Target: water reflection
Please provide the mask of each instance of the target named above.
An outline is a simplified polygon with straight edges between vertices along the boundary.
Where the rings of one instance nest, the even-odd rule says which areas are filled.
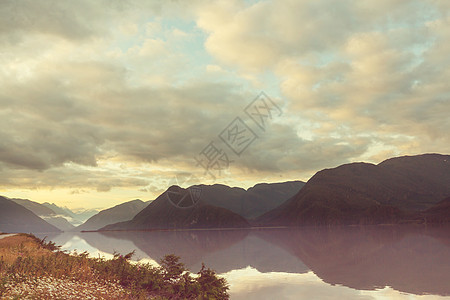
[[[197,231],[148,232],[146,233],[140,232],[132,232],[128,233],[120,232],[104,232],[104,236],[119,238],[125,237],[130,240],[150,257],[157,260],[161,259],[165,254],[174,253],[182,258],[183,261],[189,269],[195,272],[199,270],[202,262],[220,273],[224,273],[233,270],[251,266],[262,272],[275,271],[281,272],[302,273],[309,270],[300,260],[281,248],[257,236],[248,230],[222,230],[210,231],[201,230]]]
[[[369,290],[389,286],[400,291],[417,294],[427,294],[450,295],[450,264],[449,231],[443,228],[431,229],[407,227],[354,227],[323,229],[312,228],[299,230],[287,230],[280,234],[263,231],[258,233],[264,238],[287,249],[307,265],[324,281],[333,284],[340,284],[360,290]]]
[[[313,285],[318,293],[333,290],[352,294],[355,298],[373,299],[371,290],[378,294],[397,291],[419,295],[427,294],[446,296],[450,296],[450,228],[432,228],[400,226],[380,227],[307,228],[295,229],[194,231],[164,232],[118,232],[62,234],[50,239],[71,249],[78,245],[80,251],[96,249],[104,253],[120,252],[125,253],[136,249],[138,258],[149,258],[157,261],[166,253],[174,253],[180,256],[189,269],[195,272],[199,270],[202,262],[231,279],[232,286],[231,293],[238,298],[251,298],[249,291],[263,298],[269,294],[278,293],[280,299],[289,299],[288,295],[282,295],[286,290],[306,293],[307,285],[304,280]],[[320,278],[317,282],[313,280],[316,276]],[[288,278],[293,284],[286,284]],[[364,296],[361,291],[369,291]]]

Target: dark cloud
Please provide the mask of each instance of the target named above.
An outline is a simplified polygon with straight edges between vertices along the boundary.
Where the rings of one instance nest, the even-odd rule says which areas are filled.
[[[177,87],[168,87],[157,89],[150,87],[132,87],[127,84],[127,72],[114,64],[94,63],[60,63],[57,68],[50,66],[39,76],[25,82],[3,83],[0,95],[1,135],[0,160],[11,167],[44,170],[70,163],[91,166],[96,166],[98,160],[111,154],[122,159],[143,162],[190,160],[212,139],[245,107],[246,103],[253,95],[239,93],[237,87],[228,84],[210,83],[198,83]],[[106,190],[110,185],[103,185],[99,190]]]

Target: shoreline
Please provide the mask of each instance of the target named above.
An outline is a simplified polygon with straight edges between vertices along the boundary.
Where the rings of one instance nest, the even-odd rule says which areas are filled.
[[[431,223],[427,224],[421,223],[386,223],[384,224],[353,224],[331,225],[324,225],[318,226],[314,225],[292,226],[257,226],[247,227],[233,228],[235,227],[227,228],[170,228],[138,229],[134,229],[126,230],[128,229],[118,230],[95,230],[73,231],[67,231],[69,232],[92,233],[117,232],[173,232],[196,231],[236,231],[240,230],[245,231],[261,230],[282,229],[308,229],[315,228],[320,229],[333,228],[337,228],[374,227],[406,227],[425,228],[430,227],[434,228],[438,227],[450,227],[450,223]]]

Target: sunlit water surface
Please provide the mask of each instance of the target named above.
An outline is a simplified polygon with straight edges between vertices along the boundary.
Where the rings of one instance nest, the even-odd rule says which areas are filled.
[[[359,227],[243,230],[129,232],[79,233],[64,233],[47,237],[66,250],[88,251],[91,256],[111,258],[114,252],[125,254],[135,250],[135,260],[156,264],[166,254],[173,253],[181,257],[187,268],[193,272],[198,272],[203,262],[209,267],[215,270],[229,282],[231,299],[432,299],[450,299],[450,228],[436,228],[383,226],[381,227]]]

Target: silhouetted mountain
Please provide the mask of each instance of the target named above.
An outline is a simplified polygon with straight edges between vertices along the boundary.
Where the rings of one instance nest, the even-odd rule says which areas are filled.
[[[22,232],[26,233],[41,232],[57,232],[61,230],[48,223],[36,215],[31,211],[20,205],[11,200],[4,197],[0,196],[0,231],[5,232]]]
[[[98,213],[90,218],[84,223],[75,229],[77,231],[86,231],[97,230],[107,225],[130,220],[134,217],[143,209],[149,204],[140,200],[133,200],[128,202],[123,203],[108,209],[103,210]]]
[[[422,211],[430,208],[442,199],[450,195],[450,155],[426,154],[415,156],[408,156],[389,159],[377,165],[365,163],[355,163],[343,165],[333,169],[326,169],[316,173],[296,195],[277,208],[258,218],[258,222],[268,225],[288,225],[292,226],[305,225],[366,224],[394,223],[406,221],[417,221],[418,211]]]
[[[75,227],[63,217],[61,215],[57,215],[52,209],[44,205],[30,200],[24,199],[10,199],[18,204],[28,209],[38,216],[43,219],[50,224],[54,226],[63,231],[67,231],[72,229]]]
[[[228,186],[219,184],[209,185],[197,185],[201,190],[200,200],[204,203],[228,209],[248,219],[255,218],[275,208],[296,194],[303,187],[305,183],[300,181],[291,181],[279,183],[264,183],[258,184],[246,190],[241,188]]]
[[[311,227],[293,228],[281,230],[267,230],[256,232],[263,238],[273,243],[283,247],[302,261],[318,276],[326,282],[335,285],[342,285],[360,290],[371,290],[383,288],[389,286],[399,291],[416,294],[450,295],[450,286],[448,280],[450,273],[450,248],[448,243],[450,228],[434,227],[429,228],[413,225],[395,225],[393,226],[361,226]]]
[[[209,206],[225,208],[242,216],[250,218],[255,217],[276,207],[298,192],[304,183],[300,181],[289,181],[291,182],[276,183],[266,184],[268,183],[258,184],[246,190],[234,187],[234,188],[219,184],[211,185],[199,185],[194,187],[200,189],[199,200],[202,205],[198,209],[202,210],[202,214],[211,214],[212,210]],[[130,220],[148,204],[144,204],[142,208],[133,206],[121,205],[102,212],[92,217],[83,224],[77,227],[76,230],[97,230],[105,226],[116,223]],[[198,211],[192,209],[192,213],[198,213]],[[216,214],[218,210],[214,209]]]
[[[200,201],[195,205],[191,207],[177,207],[170,202],[168,193],[180,195],[181,199],[189,199],[190,202],[196,202],[191,199],[191,195],[188,190],[176,186],[172,186],[133,218],[129,221],[108,225],[100,230],[136,230],[159,229],[188,228],[240,228],[249,226],[248,222],[241,216],[227,209],[206,204]]]

